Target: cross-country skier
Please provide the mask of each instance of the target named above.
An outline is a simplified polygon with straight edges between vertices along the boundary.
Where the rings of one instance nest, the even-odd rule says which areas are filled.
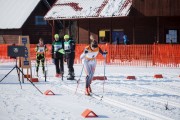
[[[45,59],[45,52],[48,50],[45,44],[44,43],[42,37],[41,39],[40,37],[39,42],[36,47],[35,49],[36,53],[36,64],[37,62],[36,69],[36,76],[38,76],[38,72],[40,63],[41,61],[42,66],[43,76],[45,73],[45,69],[44,65]]]
[[[100,52],[105,58],[107,53],[105,50],[104,53],[100,47],[99,47],[97,42],[92,35],[90,37],[91,41],[90,45],[86,46],[83,52],[80,57],[81,60],[82,58],[82,62],[84,65],[85,71],[87,76],[86,77],[85,93],[85,95],[90,95],[91,91],[92,92],[90,84],[91,84],[91,81],[94,75],[96,64],[96,56],[97,56],[99,52]]]
[[[52,53],[51,51],[52,55],[52,58],[56,68],[56,75],[54,76],[59,77],[63,76],[64,72],[64,61],[63,63],[64,58],[65,57],[63,57],[65,53],[64,52],[64,44],[62,38],[60,41],[59,36],[58,34],[55,34],[54,37],[55,40],[54,41],[52,44]]]

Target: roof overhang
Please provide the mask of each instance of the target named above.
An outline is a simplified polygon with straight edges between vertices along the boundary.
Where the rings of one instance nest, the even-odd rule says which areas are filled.
[[[53,6],[47,13],[44,18],[46,20],[62,20],[77,19],[96,18],[102,18],[115,17],[119,17],[128,16],[129,13],[132,5],[132,0],[57,0],[55,4]]]

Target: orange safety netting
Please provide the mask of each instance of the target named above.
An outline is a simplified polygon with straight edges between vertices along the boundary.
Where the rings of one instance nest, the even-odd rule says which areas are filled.
[[[143,45],[121,45],[103,44],[99,44],[99,45],[103,51],[108,51],[106,62],[108,64],[120,65],[135,66],[160,66],[175,67],[179,67],[180,65],[180,45],[176,44],[163,44]],[[81,63],[80,56],[87,44],[76,44],[76,49],[75,64],[77,64]],[[7,59],[11,59],[7,55],[7,44],[0,44],[0,60],[2,61],[6,61]],[[30,47],[30,52],[31,60],[35,60],[36,58],[36,54],[35,50],[36,44],[31,44]],[[48,51],[46,53],[46,58],[47,60],[51,60],[51,44],[47,44]],[[97,57],[97,63],[100,64],[104,64],[104,60],[105,60],[103,56],[99,54]]]

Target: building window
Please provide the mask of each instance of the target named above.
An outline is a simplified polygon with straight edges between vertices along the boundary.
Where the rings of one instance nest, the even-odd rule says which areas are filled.
[[[110,30],[99,30],[99,43],[104,44],[104,43],[108,43],[110,40]]]
[[[178,30],[176,29],[169,29],[168,31],[167,29],[166,36],[166,43],[177,43],[178,37]]]
[[[123,29],[114,29],[112,32],[112,44],[124,44],[124,38],[123,40],[124,33]]]
[[[45,21],[43,16],[35,16],[35,25],[47,25],[47,22]]]

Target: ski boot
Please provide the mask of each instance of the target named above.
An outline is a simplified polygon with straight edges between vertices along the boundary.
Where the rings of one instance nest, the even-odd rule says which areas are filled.
[[[69,73],[67,79],[68,80],[74,80],[74,73]]]
[[[56,77],[60,78],[61,76],[62,75],[57,73],[55,76]]]
[[[89,85],[88,90],[91,94],[92,92],[92,90],[90,86]]]
[[[70,75],[67,77],[67,80],[74,80],[74,76]]]
[[[85,95],[90,96],[90,93],[87,87],[85,90]]]

